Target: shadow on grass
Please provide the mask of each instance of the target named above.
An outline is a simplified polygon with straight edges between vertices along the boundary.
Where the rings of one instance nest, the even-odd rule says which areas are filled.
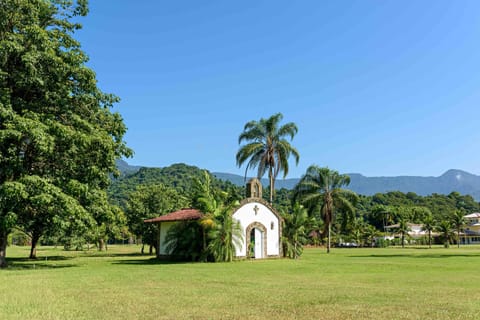
[[[200,263],[198,262],[187,261],[175,260],[164,260],[155,258],[151,258],[149,259],[130,259],[120,260],[112,262],[112,264],[136,265],[170,265],[181,264],[185,264]]]
[[[7,258],[8,267],[3,270],[22,270],[45,269],[57,269],[75,267],[77,264],[65,263],[57,264],[56,261],[63,261],[72,259],[71,257],[59,256],[51,256],[51,257],[35,259],[23,258]]]
[[[447,258],[470,257],[480,257],[480,251],[479,253],[467,254],[454,254],[456,253],[448,254],[433,254],[435,253],[429,254],[407,254],[409,253],[401,254],[381,254],[361,255],[353,255],[349,257],[354,258],[408,258],[429,258],[427,259],[436,258]]]
[[[78,255],[64,255],[44,256],[40,256],[35,259],[31,259],[27,257],[7,257],[7,262],[8,266],[5,270],[21,270],[44,269],[55,269],[75,267],[79,265],[75,263],[63,263],[59,261],[76,260],[74,259],[105,258],[138,257],[146,257],[140,253],[116,253],[100,252],[77,251]]]
[[[119,252],[114,253],[110,253],[107,251],[100,252],[84,251],[85,255],[81,257],[85,258],[89,258],[108,257],[114,257],[112,258],[119,257],[137,257],[135,256],[141,257],[150,256],[147,254],[143,254],[135,252],[136,253],[117,253]]]
[[[35,258],[37,259],[32,259],[25,257],[15,257],[11,258],[7,257],[7,261],[14,262],[29,262],[31,263],[49,261],[61,261],[70,260],[74,258],[74,257],[60,255],[56,255],[54,256],[42,256]]]

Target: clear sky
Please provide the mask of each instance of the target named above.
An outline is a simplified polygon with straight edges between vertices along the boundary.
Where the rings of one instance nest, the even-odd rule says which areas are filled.
[[[344,173],[361,173],[368,176],[422,175],[436,177],[452,167],[480,175],[480,17],[480,1],[431,0],[427,1],[350,0],[298,1],[162,1],[100,0],[90,2],[90,14],[81,20],[84,28],[75,35],[90,58],[89,66],[96,71],[100,88],[122,98],[114,109],[121,113],[128,128],[125,139],[135,153],[134,159],[126,159],[131,164],[160,167],[182,162],[210,170],[243,174],[245,169],[236,167],[235,155],[239,147],[238,138],[246,122],[282,112],[285,122],[295,122],[300,129],[292,143],[301,154],[299,166],[291,165],[289,177],[300,177],[311,163],[326,166]]]

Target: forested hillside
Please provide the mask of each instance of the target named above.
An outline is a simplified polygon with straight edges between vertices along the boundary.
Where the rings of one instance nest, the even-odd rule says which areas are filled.
[[[352,180],[348,188],[356,193],[364,195],[373,195],[377,193],[383,193],[395,191],[400,191],[405,193],[412,192],[425,196],[435,193],[447,195],[452,192],[457,192],[472,195],[475,199],[480,200],[480,176],[475,175],[461,170],[449,170],[438,177],[405,176],[389,177],[368,177],[356,173],[348,174]],[[239,175],[226,173],[214,172],[213,175],[220,179],[227,180],[237,185],[243,185],[244,177]],[[299,179],[292,178],[290,179],[278,179],[275,184],[278,189],[282,188],[291,189],[298,183]],[[268,184],[268,179],[262,179],[262,183]]]
[[[480,204],[471,196],[453,192],[447,195],[435,193],[427,196],[422,196],[412,192],[405,193],[398,191],[379,193],[369,196],[361,195],[356,207],[358,215],[378,226],[379,222],[375,216],[378,206],[403,207],[413,208],[418,207],[424,207],[431,211],[434,216],[439,219],[450,214],[457,209],[467,212],[480,212]],[[176,190],[188,197],[192,194],[192,183],[194,178],[201,178],[203,170],[197,167],[184,164],[175,164],[164,168],[141,168],[135,173],[123,176],[113,182],[109,190],[110,197],[113,202],[122,206],[130,193],[139,185],[163,184]],[[237,186],[230,182],[218,179],[211,174],[213,183],[217,187],[229,193],[231,197],[241,199],[244,195],[244,187]],[[274,202],[277,208],[288,211],[291,206],[292,190],[283,188],[276,191],[276,196]],[[264,198],[268,200],[269,194],[267,185],[264,185]]]
[[[124,171],[121,177],[113,180],[109,190],[109,195],[112,202],[123,207],[128,196],[132,192],[140,185],[146,185],[161,184],[173,188],[187,197],[191,196],[194,178],[201,179],[204,170],[197,167],[184,164],[174,164],[170,166],[162,168],[150,168],[142,167],[132,174]],[[243,194],[243,188],[238,187],[227,181],[217,179],[212,176],[214,186],[228,192],[231,197],[241,198]]]
[[[361,196],[358,205],[357,203],[358,216],[363,216],[365,220],[379,229],[383,221],[385,213],[390,212],[392,217],[400,211],[409,211],[410,222],[415,223],[422,223],[424,216],[431,214],[438,221],[445,219],[452,215],[456,210],[460,210],[465,213],[480,212],[480,204],[468,195],[462,195],[457,192],[453,192],[448,195],[434,194],[427,196],[420,196],[412,192],[404,193],[396,191],[383,194],[379,193],[372,196]]]
[[[399,191],[404,193],[413,192],[419,195],[426,196],[436,193],[446,195],[452,192],[458,192],[464,195],[470,195],[475,199],[480,201],[480,176],[475,175],[461,170],[452,170],[447,171],[439,177],[406,176],[386,177],[367,177],[361,174],[353,173],[349,174],[351,182],[347,188],[359,194],[371,196],[379,193],[383,193]],[[220,172],[211,172],[217,179],[228,181],[237,186],[242,187],[245,183],[245,177],[240,175]],[[136,172],[142,167],[138,166],[133,166],[122,160],[118,160],[116,165],[123,175],[128,175]],[[290,178],[288,179],[278,179],[275,185],[276,189],[293,189],[300,179],[296,178]],[[268,186],[268,179],[265,178],[260,180],[264,186]]]

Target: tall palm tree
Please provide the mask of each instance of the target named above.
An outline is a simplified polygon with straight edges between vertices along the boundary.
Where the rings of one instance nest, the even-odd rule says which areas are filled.
[[[454,234],[453,227],[450,220],[442,220],[437,227],[437,229],[440,233],[442,236],[444,243],[444,248],[448,248],[450,244],[450,240],[452,239]]]
[[[363,241],[362,237],[366,226],[364,221],[362,217],[358,217],[354,219],[353,220],[350,225],[351,227],[348,233],[352,240],[357,244],[361,246],[363,245]]]
[[[372,210],[372,214],[377,220],[381,220],[382,222],[383,231],[386,235],[386,227],[390,222],[391,224],[392,213],[391,215],[391,210],[388,206],[382,205],[375,205]]]
[[[373,226],[369,224],[364,225],[364,229],[363,234],[367,243],[370,244],[371,247],[374,247],[375,243],[375,239],[379,236],[379,231]]]
[[[342,210],[343,212],[352,214],[355,210],[354,205],[358,198],[354,192],[347,190],[341,188],[347,186],[350,182],[349,176],[340,174],[336,171],[312,165],[307,169],[306,174],[302,176],[294,191],[295,195],[295,199],[299,199],[306,207],[312,210],[319,210],[326,227],[328,240],[327,245],[327,253],[330,253],[331,241],[331,226],[337,210]]]
[[[456,230],[457,236],[457,243],[458,249],[460,246],[460,233],[462,229],[466,222],[466,220],[464,217],[464,212],[461,210],[455,210],[452,215],[451,219],[452,223]]]
[[[206,262],[208,253],[207,250],[207,236],[208,230],[214,226],[214,220],[215,214],[219,208],[221,203],[215,198],[215,192],[212,185],[211,181],[211,177],[209,173],[204,169],[202,178],[194,178],[193,183],[194,196],[193,197],[193,206],[198,209],[205,214],[199,221],[200,225],[202,228],[203,248],[202,257]]]
[[[284,116],[280,113],[278,113],[267,119],[260,118],[260,121],[251,121],[246,124],[243,131],[239,137],[239,144],[245,141],[245,145],[241,146],[236,155],[236,162],[239,167],[243,165],[248,160],[245,174],[245,178],[249,168],[258,168],[257,176],[260,180],[268,170],[268,174],[270,185],[270,202],[272,203],[273,199],[275,179],[280,172],[284,172],[283,177],[287,176],[289,170],[288,159],[292,155],[298,165],[299,159],[299,153],[290,143],[285,137],[289,136],[291,141],[298,130],[295,123],[290,122],[280,126],[280,122]]]
[[[431,248],[431,233],[435,228],[435,221],[432,215],[428,215],[424,218],[423,223],[423,225],[422,230],[428,232],[428,240],[429,248]]]
[[[404,248],[405,242],[405,236],[411,229],[408,224],[408,218],[407,214],[403,211],[399,209],[398,213],[397,214],[398,224],[397,231],[400,232],[401,236],[401,240],[402,248]]]

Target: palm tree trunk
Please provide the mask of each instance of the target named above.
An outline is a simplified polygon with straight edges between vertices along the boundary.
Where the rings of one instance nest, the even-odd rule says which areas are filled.
[[[7,267],[6,254],[7,243],[8,237],[8,233],[4,230],[3,229],[0,233],[0,268],[5,268]]]
[[[328,236],[327,243],[327,253],[330,253],[331,241],[331,223],[329,223],[328,226],[328,231],[327,238]]]
[[[270,204],[274,203],[273,202],[273,197],[274,187],[273,183],[274,185],[273,179],[274,181],[273,177],[272,168],[270,165],[269,172],[270,188]]]
[[[458,228],[457,231],[457,247],[460,248],[460,228]]]

